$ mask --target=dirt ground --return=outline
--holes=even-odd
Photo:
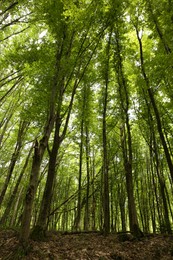
[[[46,260],[50,259],[61,260],[107,260],[111,259],[118,260],[148,260],[152,259],[155,260],[159,259],[164,260],[173,259],[173,236],[169,235],[153,235],[144,237],[140,240],[136,240],[130,235],[122,235],[111,234],[106,237],[98,233],[90,233],[68,234],[63,234],[56,232],[52,232],[48,234],[48,237],[45,242],[29,240],[29,250],[27,256],[21,256],[19,253],[18,257],[14,257],[14,253],[19,246],[19,242],[17,232],[10,230],[2,230],[0,233],[0,259],[7,260],[23,259],[32,260],[39,259]]]

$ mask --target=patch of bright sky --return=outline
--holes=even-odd
[[[144,30],[140,30],[139,33],[139,38],[142,39],[143,34],[150,35],[152,31],[148,29],[145,29],[145,33]],[[127,13],[126,17],[125,15],[125,19],[129,24],[131,20],[131,19],[130,15]],[[141,15],[137,18],[139,18],[139,20],[144,21],[144,17],[145,16]]]
[[[47,34],[48,30],[47,29],[43,31],[39,34],[38,38],[39,37],[38,41],[36,42],[39,44],[40,44],[44,41],[42,40]]]
[[[131,120],[135,120],[137,118],[136,113],[134,108],[132,108],[128,110],[129,117]]]
[[[91,88],[94,92],[98,92],[99,91],[101,87],[99,83],[96,83],[92,85]]]
[[[132,121],[133,120],[137,119],[136,110],[140,109],[139,108],[139,104],[138,99],[135,94],[134,94],[132,98],[133,102],[133,106],[128,110],[129,117]]]
[[[139,38],[142,39],[143,34],[143,30],[140,30],[138,34]]]
[[[131,18],[130,20],[130,15],[126,15],[126,21],[129,22],[130,22]]]
[[[165,95],[162,91],[158,91],[160,97],[162,97],[162,101],[165,103],[170,103],[171,102],[170,98],[165,96]]]
[[[43,31],[39,34],[39,39],[41,39],[47,35],[48,30],[47,29]]]

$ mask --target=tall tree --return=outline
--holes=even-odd
[[[107,234],[110,232],[110,208],[109,187],[109,170],[108,153],[107,132],[107,114],[108,94],[109,76],[110,58],[111,54],[110,50],[111,46],[112,28],[110,28],[108,39],[106,43],[105,52],[106,57],[105,58],[105,64],[103,70],[103,78],[105,86],[103,88],[103,102],[102,123],[102,127],[103,157],[103,169],[102,167],[103,173],[103,205],[104,219],[104,223],[103,230],[104,228],[104,233]]]

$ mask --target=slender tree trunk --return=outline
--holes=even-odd
[[[30,179],[29,186],[27,190],[25,201],[25,206],[22,218],[22,224],[20,236],[21,236],[21,241],[24,242],[28,240],[30,229],[30,224],[32,211],[32,207],[34,200],[35,195],[37,187],[38,178],[40,167],[41,161],[43,154],[41,156],[39,146],[37,141],[36,140],[34,150],[34,154],[31,173]]]
[[[21,242],[27,242],[30,232],[30,225],[32,213],[32,209],[35,196],[38,184],[39,173],[41,164],[46,147],[47,147],[49,138],[53,128],[54,122],[54,121],[53,110],[52,113],[47,123],[43,137],[40,141],[39,144],[37,140],[35,142],[34,153],[30,178],[29,184],[26,195],[25,200],[24,209],[22,219],[21,229],[20,238]]]
[[[19,208],[20,210],[20,201],[22,201],[22,198],[21,198],[23,194],[22,194],[24,189],[25,188],[21,187],[17,195],[16,201],[14,203],[13,213],[11,218],[9,226],[13,227],[16,226],[18,227],[19,226],[18,223],[20,223],[21,219],[20,213]]]
[[[42,230],[39,230],[44,233],[46,229],[47,225],[47,219],[50,212],[51,200],[52,198],[53,186],[55,178],[55,173],[56,163],[58,152],[60,146],[61,140],[59,135],[61,123],[60,115],[58,114],[57,113],[55,127],[55,131],[53,145],[52,151],[50,152],[50,156],[49,163],[47,179],[44,192],[43,197],[41,204],[39,215],[37,223],[37,228]],[[37,229],[36,228],[32,234],[32,237],[37,231]],[[38,236],[40,236],[42,234],[38,232]]]
[[[162,177],[160,170],[161,172],[160,166],[161,168],[159,159],[158,150],[156,144],[155,134],[153,131],[153,140],[154,150],[156,161],[156,169],[158,177],[158,179],[160,187],[161,197],[163,202],[164,216],[166,231],[169,233],[172,233],[171,228],[171,226],[169,218],[169,214],[167,202],[165,191],[165,181],[163,175]]]
[[[83,148],[84,132],[84,120],[82,117],[81,125],[80,142],[80,149],[79,164],[79,168],[78,185],[78,195],[77,210],[77,214],[74,225],[76,230],[80,230],[81,226],[80,221],[81,223],[81,200],[82,194],[81,190],[82,184],[82,173],[83,157]]]
[[[132,168],[131,159],[129,162],[127,155],[128,153],[127,148],[125,128],[126,127],[122,126],[121,133],[121,142],[123,155],[124,161],[124,166],[126,177],[126,185],[128,200],[129,219],[130,226],[130,230],[136,237],[141,236],[141,233],[139,229],[137,215],[135,202],[134,195],[133,181],[132,174]]]
[[[148,169],[148,177],[149,193],[149,203],[150,211],[152,226],[153,232],[155,235],[156,231],[156,216],[155,201],[154,196],[155,198],[155,192],[153,190],[152,180],[152,176],[150,175],[152,175],[151,170]]]
[[[107,234],[109,233],[110,229],[110,216],[109,199],[109,177],[108,170],[107,145],[107,139],[106,122],[106,105],[107,101],[105,101],[103,116],[103,174],[104,182],[103,180],[104,190],[104,198],[103,202],[104,216],[104,233]],[[106,98],[105,98],[106,100],[108,99]]]
[[[28,126],[28,123],[27,123],[23,121],[22,123],[21,121],[18,132],[17,140],[14,152],[12,155],[12,156],[8,170],[6,178],[0,194],[0,206],[1,206],[5,196],[8,186],[9,182],[10,182],[13,171],[16,163],[19,157],[19,154],[22,147],[23,142],[23,138],[26,130]]]
[[[55,130],[53,143],[53,147],[50,153],[48,172],[45,188],[41,204],[41,206],[38,219],[37,224],[34,228],[32,233],[32,237],[35,238],[41,239],[45,236],[45,232],[47,228],[48,222],[47,222],[49,214],[50,214],[51,204],[53,192],[53,186],[56,176],[56,163],[59,150],[60,146],[62,142],[65,138],[69,121],[73,104],[73,102],[77,87],[77,81],[75,81],[72,92],[71,97],[70,103],[69,103],[67,115],[65,119],[64,129],[63,127],[62,133],[60,133],[61,123],[62,123],[61,112],[64,90],[64,78],[61,83],[60,82],[58,97],[58,104],[56,117],[55,126]]]
[[[89,135],[88,126],[85,127],[85,131],[86,139],[85,137],[86,145],[85,143],[86,147],[86,158],[87,174],[87,181],[86,196],[86,200],[85,213],[84,226],[84,230],[86,230],[86,232],[89,228],[89,200],[90,184],[90,162],[89,157],[90,159],[89,154],[90,151],[89,146]]]
[[[124,231],[125,233],[126,229],[126,221],[125,206],[125,195],[121,189],[121,194],[119,200],[120,211],[121,217],[121,223],[122,231]]]
[[[163,44],[166,54],[170,54],[172,52],[171,49],[166,41],[166,39],[163,34],[159,24],[158,18],[157,17],[154,13],[153,6],[152,8],[151,0],[147,0],[148,9],[150,14],[151,14],[151,18],[154,24],[159,37],[162,44]]]
[[[111,39],[112,35],[112,29],[110,29],[108,43],[107,41],[106,52],[106,60],[105,64],[104,73],[105,87],[103,91],[103,105],[102,124],[102,129],[103,149],[103,204],[104,224],[104,231],[105,235],[109,233],[110,231],[110,211],[109,184],[109,172],[108,153],[107,134],[107,114],[108,94],[109,76],[110,56]]]
[[[157,179],[154,173],[154,167],[153,163],[154,165],[153,158],[154,156],[152,148],[152,137],[150,137],[150,165],[151,169],[152,181],[152,185],[154,189],[154,191],[156,203],[157,206],[155,208],[155,203],[153,206],[154,206],[154,210],[156,208],[157,209],[157,213],[159,225],[161,225],[162,221],[163,223],[162,218],[162,216],[160,207],[159,198],[159,193],[157,187]]]
[[[94,181],[95,177],[95,154],[94,149],[93,147],[92,158],[92,168],[91,172],[92,178],[91,189],[93,196],[92,194],[92,199],[91,214],[92,226],[92,230],[95,230],[96,228],[96,201],[95,194],[94,189],[95,191],[95,185]]]
[[[13,204],[18,192],[18,189],[21,182],[23,176],[25,172],[31,155],[33,148],[32,146],[27,157],[25,163],[21,172],[18,178],[14,188],[11,196],[7,204],[7,206],[1,219],[0,222],[1,225],[4,225],[8,220],[12,205]]]
[[[128,200],[129,219],[130,227],[131,232],[136,236],[139,237],[143,235],[139,227],[138,221],[135,201],[134,194],[133,180],[132,169],[133,154],[132,153],[132,145],[131,128],[129,120],[129,97],[128,88],[123,69],[123,63],[121,53],[121,47],[119,31],[118,24],[115,32],[117,36],[116,39],[116,56],[114,56],[115,66],[115,70],[116,70],[119,88],[120,104],[120,110],[122,113],[122,125],[120,134],[121,138],[122,151],[123,155],[124,165],[126,180],[126,185]]]
[[[54,126],[55,118],[55,107],[57,95],[57,87],[60,67],[60,63],[64,46],[64,39],[62,39],[61,45],[56,54],[55,69],[54,76],[52,80],[52,86],[50,96],[50,105],[48,113],[48,117],[46,122],[45,124],[43,136],[39,142],[36,140],[35,144],[34,153],[30,178],[29,184],[26,195],[25,199],[24,210],[22,218],[21,230],[20,235],[20,239],[23,244],[23,245],[27,244],[30,232],[30,227],[32,212],[33,204],[38,184],[39,174],[41,164],[46,148],[47,148],[49,139]]]
[[[160,137],[161,141],[164,151],[167,162],[172,180],[173,182],[173,164],[172,162],[170,153],[166,142],[164,134],[162,128],[162,123],[160,117],[159,111],[156,104],[154,95],[152,90],[150,86],[149,80],[145,71],[144,61],[143,52],[142,41],[140,35],[139,37],[139,33],[138,28],[134,28],[136,29],[137,38],[139,43],[140,53],[141,68],[142,74],[146,84],[147,90],[153,109],[156,119],[158,132]]]
[[[0,149],[2,144],[2,143],[4,136],[4,135],[6,131],[11,118],[12,118],[13,114],[13,112],[12,112],[8,115],[9,114],[5,115],[6,117],[6,119],[2,120],[6,122],[1,122],[0,127],[1,129],[2,127],[2,130],[0,136]]]

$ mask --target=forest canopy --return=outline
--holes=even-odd
[[[173,37],[173,4],[171,0],[123,0],[39,0],[0,0],[0,167],[0,227],[19,228],[21,240],[26,241],[29,236],[44,236],[46,230],[75,231],[102,230],[106,235],[110,232],[129,231],[138,237],[146,233],[171,233],[173,228],[172,224],[173,214],[173,109],[172,105],[173,91],[173,60],[172,55]]]

